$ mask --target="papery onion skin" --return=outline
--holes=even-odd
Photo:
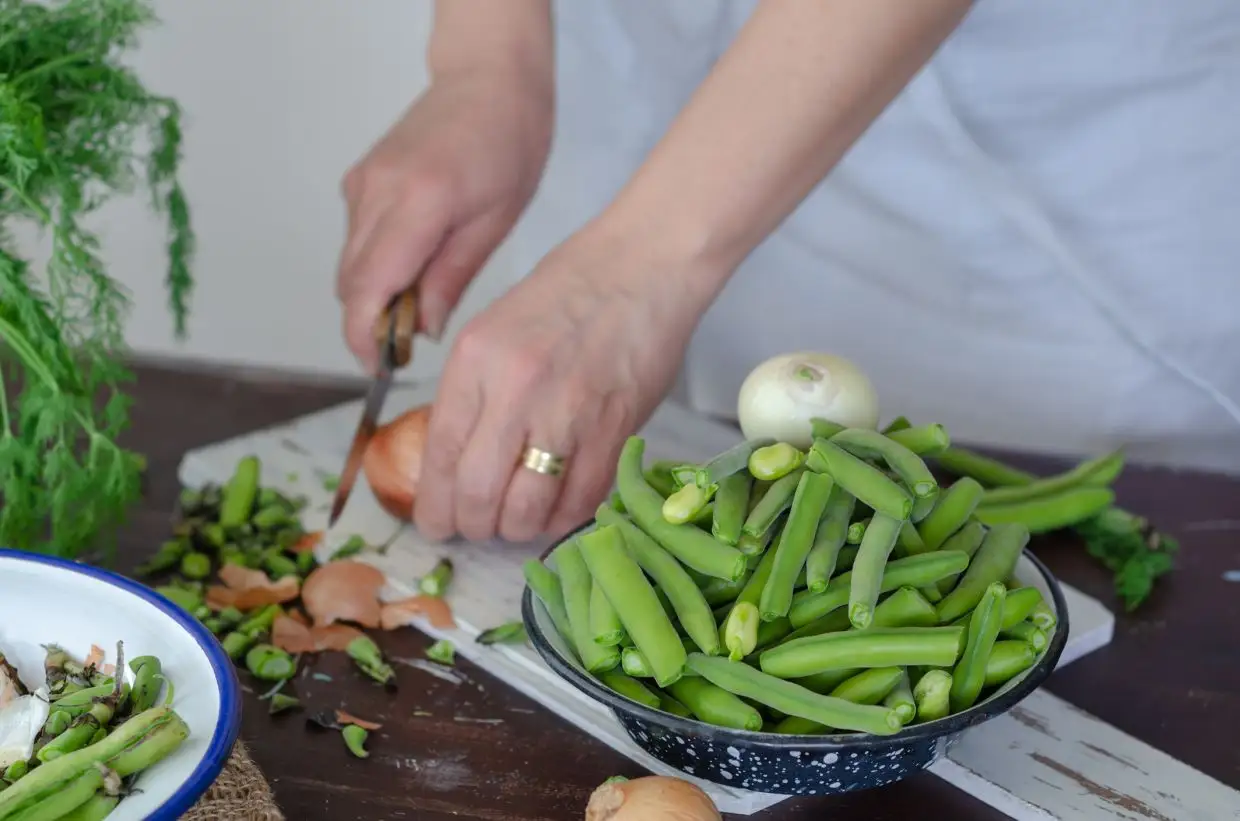
[[[683,779],[665,776],[648,776],[628,781],[603,783],[592,793],[585,814],[585,821],[721,821],[722,817],[711,799],[697,786]]]
[[[400,520],[410,521],[420,478],[423,453],[426,441],[431,409],[431,405],[423,405],[407,411],[376,430],[363,456],[363,470],[374,495],[386,512]]]
[[[747,376],[738,394],[738,421],[746,439],[769,437],[805,450],[812,444],[811,419],[817,416],[847,427],[876,429],[879,418],[879,404],[876,390],[867,376],[851,361],[833,354],[804,351],[775,356],[759,364]]]

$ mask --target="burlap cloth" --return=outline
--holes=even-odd
[[[181,816],[182,821],[218,821],[222,819],[229,821],[284,821],[285,817],[277,805],[270,787],[260,768],[250,757],[243,743],[238,740],[225,766],[213,784],[194,806]]]

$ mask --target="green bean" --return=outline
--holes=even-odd
[[[851,573],[848,612],[851,624],[858,629],[864,629],[870,626],[881,589],[888,557],[897,539],[904,522],[877,512],[866,531]]]
[[[1022,621],[1009,628],[1001,628],[1000,634],[1003,638],[1027,642],[1034,651],[1039,653],[1046,648],[1048,641],[1047,634],[1029,621]]]
[[[381,650],[371,637],[363,634],[356,637],[349,641],[345,649],[347,654],[359,670],[376,682],[386,685],[394,682],[396,675],[394,670],[387,662],[383,655]],[[427,657],[438,661],[432,653],[431,649],[427,649]]]
[[[983,491],[981,484],[969,477],[963,477],[950,485],[943,491],[933,510],[919,525],[919,531],[927,550],[938,550],[948,538],[962,528],[971,518],[981,499]]]
[[[860,458],[879,459],[898,475],[915,499],[932,498],[939,493],[938,483],[922,459],[894,438],[886,436],[876,431],[862,428],[851,428],[834,435],[829,442]],[[906,517],[892,516],[901,519]]]
[[[950,692],[950,707],[953,712],[959,712],[969,708],[976,702],[984,683],[987,662],[999,633],[1006,588],[1000,580],[987,585],[971,617],[968,629],[966,647],[952,673],[953,682]]]
[[[905,585],[919,587],[932,583],[945,576],[965,570],[970,560],[964,552],[939,550],[934,552],[889,561],[883,571],[880,592],[889,592]],[[794,597],[788,616],[794,628],[798,628],[848,604],[851,588],[853,571],[849,571],[834,578],[822,593],[803,591]]]
[[[987,532],[986,527],[974,519],[967,523],[944,542],[941,549],[945,551],[957,551],[964,552],[971,559],[977,552],[984,540]],[[944,596],[951,592],[957,584],[959,577],[957,572],[937,581],[937,590]]]
[[[910,627],[930,627],[938,625],[937,613],[933,605],[913,587],[905,586],[898,589],[876,606],[873,613],[873,626],[887,628]]]
[[[1038,604],[1042,602],[1041,592],[1035,587],[1028,586],[1009,589],[1005,599],[1001,629],[1005,630],[1009,629],[1028,618]]]
[[[840,432],[846,429],[846,427],[830,420],[819,417],[815,417],[810,419],[811,425],[811,431],[814,439],[829,439]]]
[[[713,655],[720,651],[716,621],[703,594],[681,564],[648,535],[623,516],[601,508],[596,515],[596,521],[601,525],[614,525],[620,529],[626,549],[643,571],[653,579],[662,593],[667,597],[678,621],[701,650]]]
[[[224,636],[221,642],[222,647],[230,659],[237,662],[257,641],[257,637],[248,635],[238,631],[233,631]]]
[[[863,668],[843,668],[836,670],[830,670],[808,676],[791,679],[795,683],[817,693],[824,694],[829,694],[841,683],[863,672]]]
[[[498,644],[522,644],[528,642],[528,635],[523,622],[519,620],[513,620],[482,631],[475,639],[476,643],[486,646],[490,646]]]
[[[992,505],[984,504],[977,508],[975,515],[983,523],[993,527],[1004,523],[1018,523],[1024,526],[1032,533],[1041,533],[1068,527],[1097,515],[1112,505],[1116,496],[1110,488],[1083,486],[1066,490],[1052,496],[1034,498],[1026,501]]]
[[[100,791],[95,793],[91,798],[73,810],[59,817],[58,821],[103,821],[108,818],[120,801],[120,796],[109,795],[105,792]]]
[[[68,729],[73,720],[69,713],[62,710],[52,709],[43,727],[42,734],[48,738],[56,738]]]
[[[181,538],[164,542],[158,550],[149,558],[147,562],[136,569],[136,575],[143,577],[170,570],[180,565],[183,556],[190,551],[190,544],[187,539]]]
[[[268,711],[269,715],[277,715],[292,709],[300,709],[302,705],[299,699],[293,696],[282,693],[275,693],[270,697]]]
[[[723,642],[729,653],[729,658],[733,661],[739,661],[754,651],[758,641],[758,627],[760,620],[759,609],[749,601],[736,602],[723,626]]]
[[[114,693],[114,683],[110,682],[73,692],[62,697],[55,702],[55,709],[67,712],[70,716],[77,717],[88,711],[97,699],[106,698]]]
[[[901,670],[900,679],[895,686],[883,699],[884,705],[896,712],[903,724],[910,724],[916,716],[916,705],[907,671]]]
[[[239,461],[231,478],[225,487],[220,507],[219,524],[225,527],[237,527],[247,522],[258,494],[261,465],[260,460],[255,456],[246,456]]]
[[[985,492],[981,502],[986,505],[1002,504],[1027,501],[1036,498],[1052,496],[1068,489],[1084,485],[1107,486],[1119,475],[1124,465],[1124,456],[1120,449],[1080,463],[1070,470],[1057,475],[1040,479],[1023,485],[993,489]]]
[[[778,533],[782,529],[782,525],[778,522],[760,536],[755,536],[742,532],[736,548],[750,560],[754,556],[759,556],[765,553],[768,547]]]
[[[846,539],[846,544],[859,546],[864,538],[864,534],[871,521],[868,517],[852,523],[851,523],[847,532]]]
[[[755,478],[766,481],[773,481],[785,476],[802,465],[806,456],[792,445],[784,442],[777,442],[752,451],[748,461],[748,470]]]
[[[762,728],[762,719],[758,711],[735,695],[717,686],[700,675],[683,677],[669,686],[671,695],[689,709],[697,719],[710,724],[742,730],[757,731]],[[727,664],[737,663],[717,659]],[[749,670],[746,665],[736,664]]]
[[[200,592],[175,585],[155,586],[155,592],[161,595],[185,611],[193,613],[204,603]]]
[[[984,688],[993,688],[1005,683],[1033,665],[1037,657],[1037,653],[1026,641],[1010,640],[998,640],[994,644],[986,664],[984,682]]]
[[[619,648],[600,645],[594,642],[589,623],[589,603],[592,584],[591,575],[580,550],[580,537],[560,544],[553,553],[559,574],[563,598],[570,629],[570,633],[565,636],[575,647],[579,658],[588,672],[597,673],[614,668],[621,661]]]
[[[753,479],[747,471],[741,471],[720,479],[716,494],[712,526],[712,535],[719,541],[728,545],[736,546],[740,539],[749,501]]]
[[[441,597],[445,594],[454,574],[454,569],[451,560],[447,558],[441,558],[432,569],[418,580],[419,591],[424,595],[432,597]]]
[[[29,765],[27,760],[23,759],[19,759],[8,766],[4,772],[3,779],[11,784],[24,777],[29,771]]]
[[[580,537],[580,554],[588,568],[590,576],[601,586],[608,600],[616,610],[627,634],[648,659],[659,687],[666,686],[684,673],[685,652],[677,633],[664,611],[649,581],[627,551],[621,530],[616,525],[607,525]]]
[[[697,466],[692,464],[675,464],[671,470],[672,478],[677,488],[696,483]]]
[[[867,668],[837,685],[830,695],[860,704],[879,704],[891,693],[905,675],[903,668],[897,666]]]
[[[833,486],[831,477],[807,471],[801,475],[794,495],[788,522],[782,531],[769,577],[762,589],[759,605],[762,620],[767,621],[786,616],[791,605],[796,579],[804,565]]]
[[[365,745],[369,734],[366,729],[355,724],[349,724],[341,728],[342,738],[349,752],[355,757],[363,759],[370,757]]]
[[[881,471],[829,441],[820,439],[815,441],[806,466],[812,471],[829,473],[836,482],[862,502],[874,510],[901,521],[908,519],[913,507],[912,498],[906,490],[891,480]]]
[[[712,607],[733,602],[744,588],[751,574],[747,573],[737,580],[712,579],[701,591],[707,603]]]
[[[256,637],[270,630],[277,616],[284,612],[279,604],[271,604],[253,612],[237,627],[237,631],[251,637]]]
[[[598,679],[615,692],[631,700],[653,709],[660,709],[660,701],[657,695],[636,679],[622,673],[612,670],[598,674]]]
[[[831,492],[817,527],[812,546],[806,560],[807,587],[814,592],[820,592],[825,589],[835,569],[841,549],[847,537],[850,521],[857,499],[841,487],[832,483]]]
[[[780,643],[781,644],[801,638],[848,630],[851,626],[845,608],[837,608],[823,616],[808,623],[790,632]]]
[[[1044,600],[1035,606],[1029,618],[1037,627],[1047,633],[1050,633],[1055,627],[1057,623],[1057,617]]]
[[[946,623],[975,608],[990,584],[1004,580],[1012,573],[1029,538],[1029,532],[1024,526],[1017,524],[1006,524],[994,527],[989,531],[964,573],[958,585],[937,605],[940,621]]]
[[[621,668],[625,674],[639,678],[653,678],[654,674],[647,659],[637,647],[630,646],[623,648],[621,656]]]
[[[669,694],[660,691],[657,693],[660,702],[659,709],[670,714],[683,718],[693,718],[693,713],[686,706]]]
[[[918,525],[911,521],[905,521],[898,535],[896,547],[897,557],[902,557],[910,555],[918,555],[932,550],[925,543],[919,531]]]
[[[614,510],[620,513],[625,513],[626,511],[618,492],[614,491],[609,495],[606,504],[608,505]]]
[[[606,597],[600,584],[595,578],[592,585],[589,604],[590,631],[596,643],[606,646],[614,646],[623,644],[626,635],[618,615]]]
[[[745,573],[745,558],[738,550],[718,542],[710,535],[691,525],[675,525],[664,521],[662,513],[662,498],[646,483],[641,470],[641,462],[645,444],[642,438],[634,436],[628,439],[622,451],[617,468],[616,483],[624,503],[635,523],[684,564],[708,575],[726,579],[738,579]]]
[[[940,424],[935,423],[916,427],[909,427],[885,432],[888,437],[921,457],[938,455],[950,448],[950,438],[945,428]]]
[[[851,545],[847,544],[840,549],[837,560],[835,570],[836,574],[842,574],[851,570],[855,562],[856,557],[859,551],[859,541],[857,545]]]
[[[704,489],[718,485],[721,487],[724,480],[735,475],[747,473],[749,462],[753,452],[777,443],[774,438],[758,438],[741,442],[716,456],[695,472],[695,484]]]
[[[919,723],[945,718],[950,713],[950,695],[953,685],[952,675],[944,669],[930,669],[918,680],[913,689]]]
[[[275,681],[290,678],[296,670],[296,664],[291,656],[285,651],[268,644],[257,644],[246,653],[245,664],[251,674],[260,679],[270,681]]]
[[[781,515],[790,508],[804,470],[798,469],[773,482],[758,503],[748,515],[742,529],[743,534],[753,537],[759,537],[770,532]]]
[[[134,675],[131,692],[130,706],[133,712],[138,713],[154,707],[163,688],[162,666],[160,660],[156,656],[147,655],[134,658],[129,661],[129,667]]]
[[[791,624],[786,617],[771,621],[759,621],[755,649],[764,649],[777,643],[787,636],[792,630]]]
[[[985,487],[992,487],[1025,485],[1037,480],[1037,476],[1011,467],[999,461],[965,449],[950,447],[946,450],[934,456],[935,461],[952,474],[974,478]]]
[[[820,695],[792,682],[779,679],[744,664],[739,664],[715,657],[693,654],[688,659],[689,667],[714,685],[727,692],[750,699],[789,716],[795,716],[838,729],[885,735],[898,731],[900,723],[894,712],[883,708],[856,704],[837,697]]]
[[[889,424],[881,429],[882,434],[888,435],[894,432],[905,430],[912,427],[911,422],[904,415],[899,415],[893,419]]]
[[[643,477],[650,486],[664,499],[679,489],[671,470],[679,464],[668,460],[657,460],[647,469],[643,473]]]
[[[6,817],[12,821],[56,821],[89,801],[103,786],[105,771],[98,768],[89,768],[72,777],[55,792],[45,797],[36,804],[10,815],[0,817]]]
[[[531,591],[542,602],[556,629],[568,644],[572,645],[572,631],[565,606],[559,576],[538,559],[530,559],[523,563],[523,572],[525,580]]]
[[[696,519],[711,501],[711,494],[694,484],[686,484],[667,497],[661,505],[661,515],[666,522],[677,525],[691,523]]]
[[[763,652],[759,660],[762,671],[781,678],[799,678],[827,670],[849,667],[878,667],[920,665],[946,667],[954,664],[962,650],[965,629],[959,626],[939,627],[881,628],[825,634],[784,643]]]

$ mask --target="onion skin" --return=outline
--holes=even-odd
[[[761,363],[752,370],[743,382],[738,395],[737,417],[745,439],[769,437],[804,450],[812,445],[811,418],[820,417],[846,427],[875,429],[878,423],[879,407],[876,390],[866,375],[851,361],[833,354],[805,351],[775,356]]]
[[[597,788],[591,796],[585,814],[585,821],[722,821],[722,817],[711,799],[697,786],[679,778],[660,776],[649,776],[628,781],[605,783]]]
[[[431,410],[431,405],[423,405],[409,410],[376,430],[363,455],[363,471],[375,497],[386,512],[398,519],[410,522],[418,487]]]

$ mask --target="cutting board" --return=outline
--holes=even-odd
[[[1041,690],[1009,714],[972,729],[931,772],[1013,817],[1025,821],[1119,821],[1213,821],[1231,817],[1240,800],[1235,792]],[[361,478],[342,517],[319,549],[325,559],[353,533],[388,549],[360,556],[386,573],[385,599],[416,593],[416,579],[449,553],[456,568],[449,599],[459,627],[449,632],[419,625],[429,635],[454,641],[459,654],[653,772],[688,777],[652,758],[631,742],[609,710],[561,681],[528,646],[479,646],[473,639],[482,630],[518,618],[523,582],[521,563],[545,549],[546,543],[431,545],[384,513]],[[187,485],[226,481],[240,457],[253,453],[262,459],[264,483],[311,500],[303,516],[307,530],[324,528],[332,495],[323,482],[340,470],[362,408],[358,400],[190,452],[180,466],[180,480]],[[643,430],[648,460],[663,458],[702,461],[736,443],[736,431],[669,402],[660,407]],[[1105,646],[1113,636],[1114,618],[1099,602],[1064,584],[1070,617],[1070,633],[1060,666]],[[782,796],[755,793],[698,780],[723,812],[748,815],[785,800]],[[434,384],[394,389],[387,402],[386,419],[434,397]]]

